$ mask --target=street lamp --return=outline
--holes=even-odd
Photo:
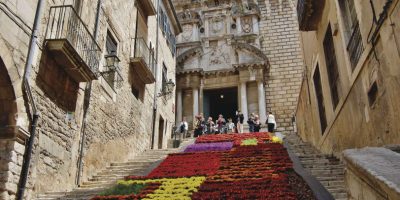
[[[116,54],[115,53],[111,53],[113,54],[107,55],[105,57],[106,61],[106,65],[107,71],[111,71],[114,70],[114,71],[118,69],[118,65],[120,61],[120,60]]]
[[[108,83],[112,86],[115,82],[117,88],[119,88],[122,86],[123,80],[122,76],[120,72],[119,64],[120,60],[116,54],[114,53],[116,52],[112,52],[111,54],[105,56],[105,70],[100,73],[104,76],[102,77],[107,76],[106,80],[111,82]]]
[[[171,80],[173,79],[169,79],[169,81],[165,83],[164,87],[163,87],[161,92],[158,95],[158,97],[165,96],[171,94],[172,94],[173,90],[175,86],[175,83]]]

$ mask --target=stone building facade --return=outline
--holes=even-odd
[[[38,1],[13,1],[1,0],[0,5],[0,194],[0,199],[14,199],[17,192],[23,160],[31,126],[34,102],[40,115],[37,126],[35,140],[29,173],[27,199],[32,199],[35,194],[44,192],[70,190],[99,170],[105,167],[111,162],[124,161],[149,148],[166,148],[171,135],[174,122],[175,91],[173,87],[167,87],[168,82],[175,82],[175,35],[182,32],[172,4],[169,0],[121,1],[84,1],[80,0],[58,1],[45,1],[40,17],[37,42],[34,46],[37,50],[33,58],[33,64],[30,72],[26,73],[25,65]],[[33,102],[23,81],[25,72],[29,81]],[[157,15],[157,11],[164,13]]]
[[[177,123],[184,117],[191,123],[195,115],[202,113],[215,119],[219,114],[223,114],[227,118],[233,118],[236,110],[241,110],[245,116],[245,121],[252,112],[260,116],[262,123],[265,123],[267,111],[272,111],[276,116],[279,131],[288,132],[293,130],[292,118],[296,107],[302,76],[302,60],[295,7],[294,2],[287,0],[268,0],[264,1],[246,0],[218,0],[193,1],[185,0],[173,0],[183,31],[178,37],[177,43]]]
[[[346,149],[370,146],[381,146],[400,143],[400,127],[398,121],[400,90],[399,82],[400,78],[400,31],[399,27],[400,15],[400,5],[398,0],[392,1],[371,1],[348,0],[322,1],[304,1],[298,0],[299,17],[305,67],[306,71],[304,75],[297,111],[297,122],[298,132],[301,137],[325,153],[341,157],[341,152]]]

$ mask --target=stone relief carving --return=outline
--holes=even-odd
[[[251,33],[252,31],[252,19],[248,17],[244,18],[242,18],[241,21],[242,31],[245,33]]]
[[[182,30],[183,28],[182,37],[182,38],[184,42],[191,41],[193,32],[193,25],[189,24],[185,24],[184,26],[183,24]]]
[[[223,45],[223,46],[212,48],[210,52],[209,62],[209,66],[214,65],[220,65],[224,63],[230,63],[230,56],[229,52],[225,52],[224,49],[228,49],[223,47],[227,45]]]
[[[211,26],[210,28],[213,34],[217,34],[221,33],[224,27],[224,19],[221,17],[214,17],[216,18],[212,18],[211,21],[210,26]]]

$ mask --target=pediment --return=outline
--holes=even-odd
[[[201,47],[195,47],[187,50],[179,55],[177,59],[178,71],[184,71],[194,69],[201,69],[205,72],[210,71],[237,69],[239,65],[240,66],[261,65],[268,67],[269,64],[267,56],[257,47],[250,44],[232,42],[231,44],[224,44],[217,46],[205,48]]]

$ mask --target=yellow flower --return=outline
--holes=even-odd
[[[281,138],[280,138],[276,136],[273,136],[272,138],[272,142],[275,143],[281,143],[282,145],[283,141]]]

